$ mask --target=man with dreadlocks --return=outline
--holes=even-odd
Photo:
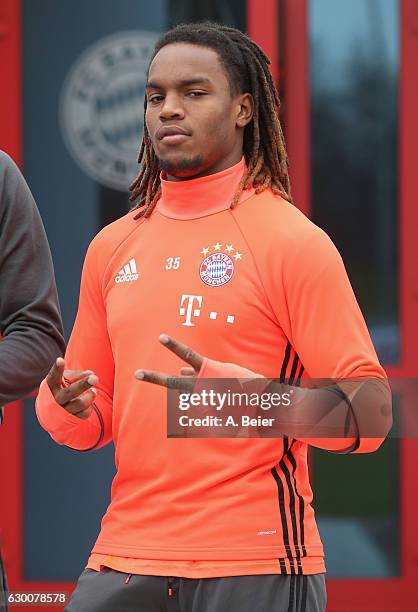
[[[112,498],[87,566],[68,605],[68,612],[117,610],[199,612],[298,610],[324,611],[326,602],[323,551],[315,521],[307,467],[307,443],[337,452],[365,452],[377,449],[390,426],[390,399],[385,380],[341,260],[330,239],[291,203],[286,150],[278,116],[279,101],[263,51],[248,37],[235,29],[211,23],[180,25],[161,36],[149,67],[145,99],[144,135],[139,155],[140,172],[131,189],[135,209],[100,232],[90,245],[83,270],[78,313],[65,358],[57,360],[43,384],[36,404],[39,421],[57,442],[83,452],[115,441],[117,473],[112,486]],[[198,379],[251,378],[254,384],[270,377],[303,393],[297,386],[305,378],[380,380],[374,393],[368,392],[368,418],[380,424],[381,437],[367,438],[363,415],[351,386],[311,391],[344,406],[340,436],[299,438],[283,423],[276,439],[167,439],[165,386],[189,389]]]

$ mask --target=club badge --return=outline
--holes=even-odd
[[[242,258],[242,254],[237,251],[232,245],[225,245],[225,249],[221,247],[224,246],[218,242],[211,247],[202,248],[201,254],[206,258],[201,262],[199,271],[201,280],[206,284],[213,287],[219,287],[224,285],[230,281],[234,273],[235,266],[235,262]]]
[[[136,162],[138,145],[142,137],[143,127],[139,109],[144,97],[147,68],[159,34],[153,32],[139,31],[119,31],[98,40],[84,50],[76,60],[65,79],[60,100],[60,122],[63,139],[72,157],[84,172],[96,181],[113,189],[125,192],[128,186],[139,170]]]

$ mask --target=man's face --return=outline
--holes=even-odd
[[[243,130],[252,117],[252,97],[248,94],[232,95],[227,76],[216,52],[210,48],[184,43],[175,43],[163,47],[156,55],[150,66],[146,92],[147,100],[146,123],[155,153],[169,178],[176,179],[196,177],[220,171],[238,162],[242,158]]]

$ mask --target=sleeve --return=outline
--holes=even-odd
[[[340,448],[347,440],[326,439],[308,440],[310,444],[335,451],[358,452],[370,452],[378,449],[392,426],[391,394],[384,370],[379,362],[341,257],[331,240],[322,230],[311,224],[309,231],[292,244],[283,260],[282,273],[282,300],[277,303],[276,313],[279,321],[284,321],[287,336],[310,378],[322,378],[337,381],[351,405],[358,432],[358,438],[349,449]]]
[[[32,195],[19,169],[5,153],[0,153],[0,332],[3,337],[0,343],[0,406],[27,395],[37,388],[56,358],[64,354],[65,346],[51,254],[42,222]]]
[[[304,217],[292,234],[288,231],[281,242],[280,257],[277,253],[277,240],[265,253],[265,259],[258,262],[264,266],[262,278],[267,298],[279,323],[300,360],[309,379],[318,379],[319,388],[307,389],[293,388],[294,396],[300,398],[293,407],[294,414],[286,413],[278,424],[281,434],[293,437],[313,446],[335,452],[352,453],[371,452],[378,449],[392,426],[391,394],[385,373],[379,362],[340,255],[328,236]],[[205,360],[199,376],[209,378],[255,378],[260,376],[237,365]],[[258,379],[245,387],[259,392],[280,390],[284,383],[265,379],[265,384]],[[297,432],[303,430],[310,433],[298,436]],[[327,436],[324,432],[333,431],[332,438]]]
[[[339,452],[346,451],[347,447],[351,451],[357,442],[358,429],[356,423],[351,421],[351,404],[346,394],[338,387],[329,385],[325,388],[317,389],[304,389],[264,377],[252,371],[237,365],[204,358],[193,392],[200,393],[204,387],[202,381],[211,380],[211,387],[217,393],[225,391],[225,380],[228,379],[228,389],[232,379],[238,383],[237,391],[250,398],[258,397],[257,404],[251,398],[245,408],[252,407],[253,412],[250,416],[266,416],[273,417],[274,425],[270,425],[268,430],[258,429],[258,437],[270,437],[274,435],[296,439],[323,449]],[[293,393],[291,402],[286,407],[274,408],[270,406],[268,415],[259,410],[257,405],[275,394],[283,395]],[[217,386],[213,379],[222,379],[221,386]]]
[[[114,371],[114,360],[106,322],[106,312],[102,294],[102,277],[98,260],[102,254],[100,233],[92,242],[87,252],[82,273],[78,311],[65,356],[65,368],[73,370],[91,370],[98,376],[97,393],[94,409],[87,419],[82,419],[69,413],[55,401],[45,380],[41,385],[36,404],[37,417],[42,426],[56,442],[80,451],[87,451],[102,447],[112,439],[112,414]]]

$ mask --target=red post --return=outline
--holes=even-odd
[[[418,3],[414,0],[400,0],[400,85],[399,108],[399,225],[400,295],[401,361],[400,367],[403,377],[418,377],[418,254],[417,241],[418,219],[418,174],[416,170],[418,131],[418,82],[416,78],[418,71]],[[418,504],[418,491],[416,469],[418,457],[418,440],[402,440],[401,453],[401,468],[402,472],[401,491],[401,506],[403,510],[401,528],[402,554],[402,570],[407,576],[414,591],[414,602],[418,602],[418,533],[416,515]],[[411,411],[416,410],[416,397],[401,398],[408,405],[403,408]]]
[[[21,127],[22,123],[21,82],[21,9],[20,0],[3,0],[0,4],[0,88],[1,92],[0,101],[0,148],[4,150],[20,165],[22,161]]]
[[[401,363],[405,371],[404,376],[418,376],[418,267],[417,242],[418,220],[418,184],[417,161],[418,126],[418,81],[416,77],[418,73],[418,3],[414,0],[401,0],[400,20],[401,24],[400,94],[399,99],[399,194],[400,207],[399,228],[400,282],[401,305],[400,314],[402,337]]]
[[[23,484],[23,437],[22,402],[14,402],[6,407],[4,422],[0,429],[0,447],[1,485],[2,491],[0,505],[0,543],[10,586],[20,582],[22,571],[22,552],[23,540],[22,536],[23,518],[23,498],[22,494]]]
[[[275,83],[277,84],[279,75],[278,54],[278,0],[263,0],[261,3],[260,0],[247,0],[247,34],[259,45],[260,45],[271,61],[270,69]]]
[[[287,143],[287,147],[290,163],[290,175],[293,200],[296,206],[309,217],[311,213],[311,138],[310,115],[310,79],[309,56],[308,7],[308,0],[285,0],[284,5],[285,33],[284,48],[286,81],[285,86],[285,119]]]
[[[4,424],[0,430],[0,457],[2,488],[0,507],[0,538],[9,580],[13,583],[20,579],[22,571],[22,526],[23,522],[22,487],[23,482],[22,413],[22,402],[16,402],[6,407]],[[0,148],[6,151],[18,164],[22,164],[22,150],[21,127],[22,121],[21,82],[21,9],[20,0],[3,0],[0,4],[0,137]]]

